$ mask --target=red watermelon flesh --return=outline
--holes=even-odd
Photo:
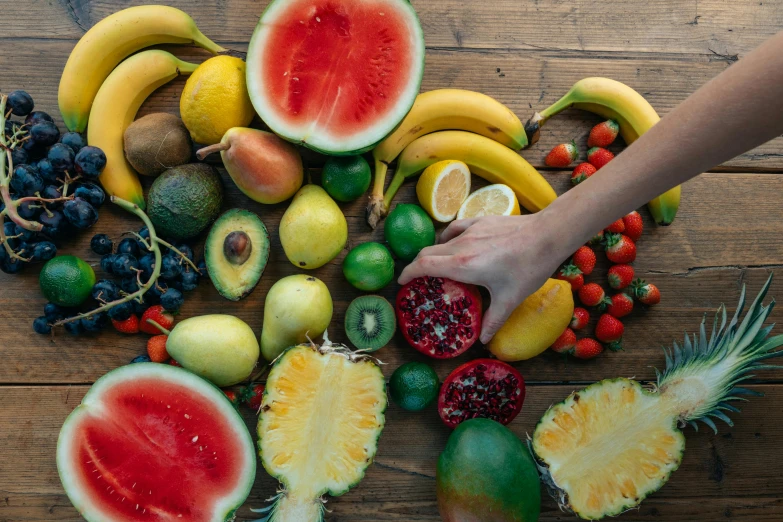
[[[252,441],[242,420],[220,390],[187,371],[169,366],[141,363],[115,370],[98,381],[64,425],[58,443],[58,467],[65,489],[75,506],[87,520],[194,521],[221,521],[227,519],[246,498],[255,475],[255,457]]]
[[[424,43],[415,13],[406,0],[276,0],[267,8],[251,41],[248,54],[248,87],[256,110],[273,131],[286,138],[328,153],[345,153],[368,149],[392,131],[409,110],[419,89],[424,59]]]

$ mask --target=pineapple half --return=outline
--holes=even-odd
[[[699,334],[690,339],[687,334],[682,347],[675,343],[671,351],[666,350],[666,369],[662,374],[656,370],[658,384],[647,390],[634,380],[620,378],[600,381],[570,395],[566,400],[549,408],[537,425],[530,446],[544,483],[562,508],[588,520],[596,520],[621,513],[638,505],[647,496],[661,488],[680,464],[685,447],[685,437],[679,428],[688,423],[697,429],[696,421],[701,421],[717,432],[713,418],[734,425],[724,411],[739,412],[730,402],[742,400],[741,395],[762,395],[736,385],[751,376],[750,371],[779,367],[762,364],[763,360],[783,355],[783,350],[772,351],[783,345],[783,335],[767,338],[772,328],[762,326],[774,307],[774,301],[765,307],[762,302],[772,279],[771,275],[740,324],[746,294],[743,287],[736,313],[728,325],[725,306],[719,309],[709,338],[703,320]]]
[[[346,347],[330,344],[327,339],[323,346],[313,344],[296,346],[285,351],[276,361],[269,374],[262,402],[258,426],[259,452],[264,469],[281,482],[282,489],[268,508],[256,511],[268,514],[261,520],[268,522],[314,522],[323,520],[324,504],[323,495],[339,496],[358,483],[375,456],[378,441],[385,423],[384,414],[387,404],[385,382],[382,372],[371,357],[354,353]]]

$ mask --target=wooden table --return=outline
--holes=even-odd
[[[557,99],[579,78],[596,75],[616,78],[639,90],[662,115],[783,26],[783,0],[728,2],[724,0],[617,0],[601,2],[549,0],[496,0],[489,2],[458,0],[414,1],[428,42],[423,90],[454,86],[482,91],[507,104],[523,119]],[[588,362],[566,361],[550,353],[518,365],[528,382],[528,398],[522,413],[510,426],[523,438],[547,407],[588,382],[619,375],[650,381],[665,359],[660,348],[694,327],[723,301],[733,307],[744,282],[754,294],[772,268],[783,268],[783,139],[779,138],[685,184],[681,210],[673,227],[656,228],[644,210],[646,229],[639,246],[637,273],[660,286],[664,301],[654,309],[634,312],[627,321],[625,350]],[[55,446],[61,423],[97,378],[144,352],[145,336],[122,336],[110,330],[96,337],[37,336],[30,327],[45,303],[37,288],[37,269],[18,276],[0,276],[0,521],[79,520],[62,489],[55,466]],[[687,451],[680,469],[662,490],[621,519],[643,521],[783,520],[783,372],[764,372],[750,387],[767,394],[746,404],[733,429],[722,426],[720,434],[687,429]],[[435,499],[435,462],[449,435],[433,410],[413,415],[390,405],[377,459],[358,488],[328,503],[330,521],[438,521]],[[56,88],[64,64],[77,39],[100,18],[138,1],[0,0],[0,91],[24,88],[34,96],[37,108],[57,115]],[[276,230],[285,205],[263,206],[246,199],[225,176],[229,207],[241,206],[259,213],[272,235],[272,256],[260,285],[247,299],[235,304],[222,300],[207,281],[188,297],[181,317],[218,312],[236,314],[260,333],[265,293],[278,278],[298,271],[283,255]],[[225,46],[244,50],[266,2],[255,0],[168,1],[190,13],[208,36]],[[584,155],[586,134],[598,118],[571,110],[548,124],[540,143],[521,154],[543,171],[543,157],[553,145],[576,138]],[[60,250],[78,255],[97,267],[99,259],[88,249],[89,238],[98,231],[116,236],[141,225],[107,204],[97,225]],[[347,303],[359,294],[342,279],[341,256],[313,273],[327,283],[336,302],[331,338],[343,340],[342,323]],[[350,228],[349,247],[373,239],[382,241],[382,230],[371,231],[364,222],[363,201],[343,206]],[[387,376],[404,361],[424,360],[399,337],[379,353]],[[277,486],[259,466],[257,482],[238,519],[251,520],[250,507],[261,507]],[[182,79],[159,90],[141,110],[177,112]],[[541,520],[571,520],[547,497],[543,503]],[[559,193],[568,189],[569,173],[549,170],[543,173]],[[442,378],[458,363],[483,353],[479,347],[457,361],[434,363]],[[193,48],[172,48],[180,57],[202,60],[207,54]],[[402,189],[396,201],[416,201],[412,183]],[[605,281],[606,264],[596,270],[596,280]],[[392,299],[398,287],[392,284],[383,294]],[[319,158],[307,153],[308,164],[318,167]],[[245,410],[249,428],[254,429],[255,418]],[[770,294],[783,295],[777,282]],[[780,307],[772,318],[783,323]]]

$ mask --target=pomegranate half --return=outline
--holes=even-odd
[[[473,418],[487,418],[505,425],[509,424],[521,410],[525,396],[525,384],[522,375],[514,368],[508,364],[494,359],[476,359],[457,368],[447,377],[441,388],[438,399],[438,413],[445,424],[452,429],[464,421]]]
[[[443,278],[425,276],[413,280],[401,288],[396,299],[396,310],[399,326],[407,342],[420,352],[436,359],[446,359],[456,357],[470,348],[479,337],[482,318],[482,300],[478,287]]]

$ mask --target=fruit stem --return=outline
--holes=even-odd
[[[391,203],[397,192],[402,185],[406,178],[406,176],[398,168],[395,173],[389,186],[385,193],[383,202],[385,211],[388,211]]]
[[[157,328],[162,334],[166,335],[170,335],[171,332],[165,328],[153,319],[147,319],[146,322],[151,325]]]
[[[186,256],[179,250],[171,244],[164,240],[156,237],[154,241],[166,247],[180,256],[184,260],[198,273],[200,273],[198,267]]]
[[[375,229],[379,221],[386,213],[386,208],[383,203],[384,195],[384,188],[388,165],[387,163],[375,157],[375,175],[373,187],[366,212],[366,219],[371,228]]]
[[[200,149],[196,152],[196,156],[199,160],[203,160],[209,155],[216,152],[221,152],[229,149],[231,144],[221,142]]]

